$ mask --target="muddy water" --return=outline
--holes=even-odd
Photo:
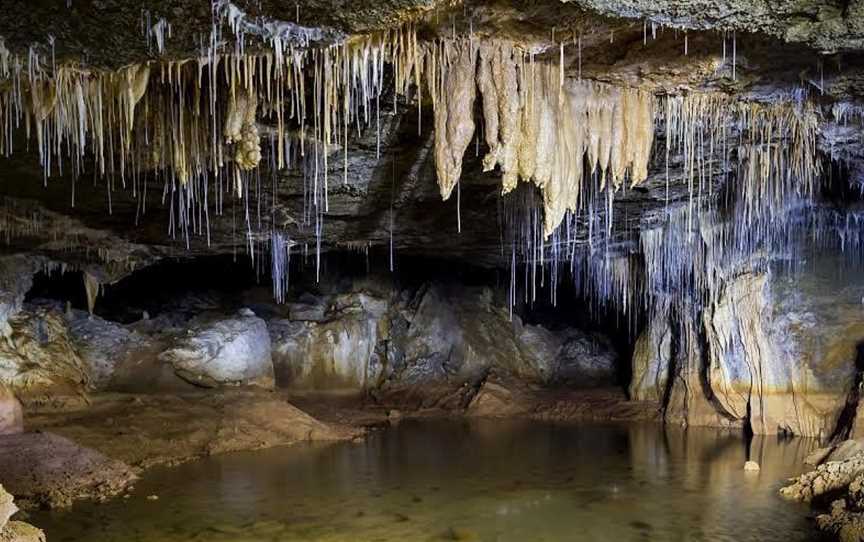
[[[805,507],[780,500],[776,491],[782,480],[801,471],[801,459],[816,443],[800,439],[757,438],[748,444],[740,435],[707,430],[665,431],[660,426],[574,426],[522,422],[406,421],[392,429],[375,433],[366,442],[294,447],[226,455],[171,468],[149,470],[129,497],[97,505],[83,504],[64,512],[32,514],[31,521],[46,530],[50,542],[73,541],[278,541],[301,540],[344,541],[414,541],[457,540],[510,541],[804,541],[815,537]],[[763,465],[759,473],[744,472],[742,466],[748,457]]]

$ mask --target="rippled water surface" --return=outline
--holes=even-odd
[[[96,505],[82,504],[67,511],[33,514],[29,520],[47,531],[49,541],[286,541],[290,540],[389,541],[481,540],[486,541],[645,541],[649,540],[764,541],[800,542],[814,537],[805,507],[783,501],[776,493],[783,480],[800,472],[802,458],[815,444],[805,439],[756,438],[748,444],[740,435],[706,430],[665,430],[657,425],[619,426],[571,425],[486,421],[406,421],[394,428],[374,433],[364,442],[329,445],[307,445],[226,455],[174,467],[148,470],[129,498]],[[748,456],[763,465],[760,473],[745,473],[742,468]]]

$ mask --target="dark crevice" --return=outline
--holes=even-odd
[[[855,423],[861,394],[862,381],[864,381],[864,341],[856,345],[855,372],[854,378],[849,390],[844,407],[839,416],[831,438],[831,442],[840,442],[851,437]]]

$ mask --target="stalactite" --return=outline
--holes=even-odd
[[[479,67],[477,73],[477,83],[482,97],[484,121],[485,125],[484,134],[489,151],[483,160],[484,171],[489,171],[500,165],[502,173],[502,192],[506,193],[515,188],[519,175],[518,154],[522,135],[517,63],[522,56],[510,43],[485,43],[479,47]]]
[[[475,75],[477,54],[474,45],[471,41],[457,41],[445,40],[434,46],[430,55],[430,75],[427,80],[433,104],[435,121],[435,159],[438,182],[442,198],[448,199],[461,176],[463,155],[473,136],[475,128],[473,110],[476,93]]]
[[[706,278],[679,262],[699,263],[699,249],[687,248],[704,238],[698,219],[703,187],[710,191],[715,163],[737,160],[738,208],[748,241],[725,233],[711,242],[751,249],[778,224],[772,222],[790,203],[812,195],[821,169],[816,152],[816,112],[809,103],[766,104],[740,101],[720,93],[691,93],[657,98],[651,91],[596,82],[581,78],[581,36],[575,40],[579,50],[579,78],[567,77],[563,41],[553,59],[538,60],[534,54],[504,40],[446,39],[420,44],[413,25],[310,49],[308,43],[326,38],[294,26],[264,26],[227,2],[216,2],[214,11],[235,35],[234,51],[224,50],[221,29],[214,27],[209,50],[196,61],[158,61],[107,72],[51,65],[32,48],[24,58],[10,54],[0,43],[0,153],[13,152],[13,129],[33,127],[46,177],[66,167],[80,174],[84,157],[92,154],[99,175],[109,179],[109,197],[115,178],[129,180],[142,213],[146,208],[146,194],[137,178],[150,169],[164,182],[162,200],[170,210],[170,235],[209,235],[210,212],[223,213],[226,193],[245,199],[239,207],[250,254],[261,240],[269,238],[274,276],[286,268],[279,256],[291,242],[275,237],[275,224],[254,225],[248,196],[262,162],[274,169],[301,166],[306,196],[303,226],[314,230],[319,261],[328,199],[331,154],[341,150],[343,183],[348,179],[349,130],[362,125],[380,129],[380,100],[390,64],[394,95],[406,96],[426,86],[433,103],[436,169],[442,198],[448,199],[461,177],[463,156],[475,133],[474,102],[479,90],[483,114],[484,170],[500,168],[503,194],[518,192],[519,181],[538,187],[540,196],[507,255],[515,262],[529,262],[531,298],[547,264],[551,283],[560,281],[559,265],[569,266],[584,290],[628,306],[637,302],[640,287],[631,260],[608,257],[613,240],[613,193],[626,185],[637,186],[648,178],[656,123],[666,132],[657,149],[682,156],[690,200],[685,226],[676,216],[676,231],[690,238],[663,240],[663,255],[651,240],[639,240],[652,274],[644,291],[671,280],[698,291]],[[260,36],[271,48],[249,55],[245,35]],[[587,242],[593,251],[579,265],[576,247]],[[667,273],[656,270],[674,264]]]
[[[479,46],[479,61],[475,63],[454,43],[444,42],[432,55],[433,72],[448,83],[447,89],[433,88],[433,103],[435,107],[439,184],[446,199],[455,184],[454,172],[460,171],[465,138],[473,124],[470,108],[454,118],[453,103],[464,108],[474,102],[463,97],[473,96],[474,88],[463,78],[447,77],[447,70],[458,64],[460,72],[475,73],[476,85],[482,97],[485,139],[489,150],[483,161],[485,171],[500,165],[502,176],[502,192],[506,194],[514,189],[519,180],[536,183],[544,193],[545,221],[544,234],[547,238],[560,224],[565,213],[578,209],[582,192],[584,157],[591,171],[600,170],[602,186],[608,178],[614,190],[620,188],[627,177],[634,186],[646,178],[654,130],[654,97],[650,92],[586,81],[574,81],[563,77],[562,64],[556,67],[547,62],[535,62],[532,57],[505,40],[486,42]],[[461,134],[454,146],[452,134]]]
[[[98,279],[89,273],[83,272],[83,278],[84,286],[87,300],[88,312],[92,315],[100,289],[100,283]]]
[[[255,93],[244,90],[240,90],[229,99],[229,105],[225,120],[224,136],[226,144],[234,144],[236,148],[234,156],[235,162],[240,169],[248,171],[258,166],[261,159],[261,149],[258,128],[256,123],[257,97]]]

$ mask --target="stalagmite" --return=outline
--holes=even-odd
[[[100,289],[100,283],[98,279],[89,273],[85,272],[83,274],[83,279],[88,308],[88,311],[92,316],[96,301],[98,297]]]

